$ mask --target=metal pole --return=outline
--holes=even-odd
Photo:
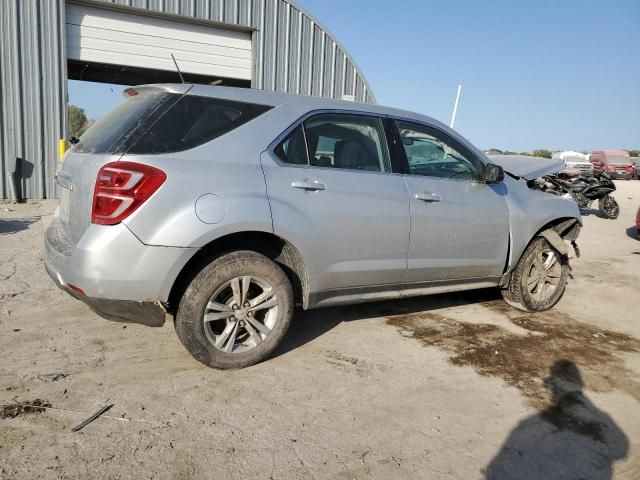
[[[455,124],[455,120],[456,118],[459,101],[460,96],[462,87],[462,85],[458,85],[457,90],[457,92],[454,105],[450,126],[453,130]]]

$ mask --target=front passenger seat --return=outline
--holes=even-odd
[[[335,146],[335,166],[339,168],[352,169],[358,169],[362,164],[361,160],[365,153],[361,144],[355,141],[342,140],[344,141],[337,142]]]

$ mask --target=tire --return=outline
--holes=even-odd
[[[542,237],[536,237],[525,250],[515,268],[511,273],[508,284],[502,291],[503,299],[513,307],[526,312],[540,312],[548,310],[557,304],[564,294],[567,281],[567,274],[568,266],[561,255]],[[537,260],[549,258],[549,252],[553,253],[556,259],[552,266],[553,274],[558,277],[552,280],[558,282],[551,291],[551,284],[543,283],[542,292],[537,290],[537,284],[532,290],[530,284]],[[545,291],[549,292],[548,296],[542,295]]]
[[[290,281],[278,265],[263,255],[252,251],[237,251],[218,257],[208,265],[191,281],[180,302],[175,322],[176,332],[181,342],[196,360],[210,367],[220,369],[234,369],[248,367],[265,359],[273,352],[287,332],[294,311],[294,295]],[[262,296],[267,300],[251,308],[250,303]],[[236,300],[242,297],[244,304],[236,310]],[[262,309],[258,306],[270,304]]]
[[[615,199],[615,198],[609,195],[607,195],[599,200],[599,210],[606,218],[611,219],[616,219],[619,214],[619,205]]]

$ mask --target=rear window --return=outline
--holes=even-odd
[[[79,153],[138,154],[155,154],[181,151],[196,147],[223,135],[257,117],[272,107],[206,97],[164,93],[130,96],[110,113],[97,122],[80,138],[80,142],[74,146],[74,151]]]

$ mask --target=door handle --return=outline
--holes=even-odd
[[[429,192],[423,192],[425,193],[416,194],[415,197],[418,201],[419,200],[430,203],[435,203],[440,202],[441,198],[439,195]]]
[[[307,191],[322,191],[327,189],[326,185],[320,182],[316,181],[295,181],[290,184],[294,188],[301,189]]]

